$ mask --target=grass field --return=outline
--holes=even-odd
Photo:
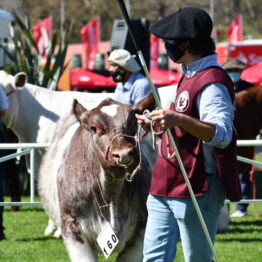
[[[44,237],[43,232],[47,223],[47,218],[42,207],[22,207],[19,212],[11,212],[9,207],[5,207],[4,220],[5,232],[8,240],[0,242],[0,262],[70,262],[63,244],[62,240],[49,237]],[[229,233],[217,235],[217,240],[215,246],[216,251],[220,262],[262,262],[262,217],[254,217],[253,205],[250,205],[248,210],[250,215],[244,218],[234,219],[231,223]],[[181,248],[180,248],[175,262],[184,262]],[[114,262],[114,256],[110,257],[107,261],[101,254],[100,261],[105,262],[105,261]],[[262,204],[257,204],[258,213],[262,215]],[[232,213],[235,205],[231,205]]]

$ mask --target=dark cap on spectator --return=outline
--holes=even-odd
[[[174,13],[167,16],[162,19],[150,27],[150,31],[155,35],[160,38],[169,40],[183,38],[189,39],[194,38],[199,38],[210,37],[213,29],[213,24],[211,18],[207,12],[199,8],[193,7],[186,7],[180,9]]]
[[[246,68],[246,64],[240,60],[235,58],[230,58],[226,60],[222,65],[225,70],[242,70]]]

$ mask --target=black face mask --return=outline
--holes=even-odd
[[[185,53],[178,45],[170,43],[171,42],[166,41],[165,43],[165,47],[167,55],[168,55],[173,62],[177,62]]]
[[[118,82],[123,82],[125,78],[126,74],[124,71],[115,71],[117,72],[112,72],[111,75],[113,79],[113,81]]]

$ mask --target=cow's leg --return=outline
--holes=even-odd
[[[57,227],[56,231],[54,233],[54,237],[57,238],[61,238],[61,228],[59,227]]]
[[[94,252],[86,240],[85,240],[82,242],[75,240],[69,237],[63,237],[64,242],[66,246],[71,262],[97,262],[98,260],[98,258],[97,253]]]
[[[133,241],[132,243],[127,243],[124,249],[119,253],[117,257],[116,262],[142,262],[143,258],[143,242],[145,230],[143,229],[144,230],[140,230],[140,231]]]

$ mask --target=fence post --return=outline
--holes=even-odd
[[[31,170],[30,175],[30,201],[31,203],[35,202],[35,150],[33,147],[30,152],[30,172]]]

